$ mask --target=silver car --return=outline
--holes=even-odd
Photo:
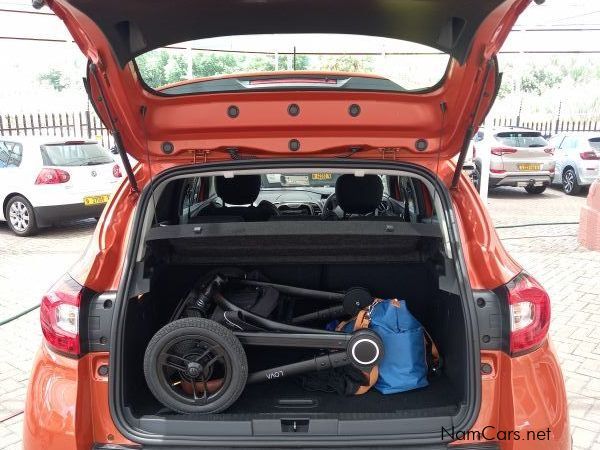
[[[550,143],[555,149],[555,155],[556,169],[553,182],[557,184],[561,184],[565,193],[569,195],[575,195],[580,192],[583,187],[589,185],[600,176],[600,133],[560,133],[550,139]]]
[[[522,128],[511,127],[507,128],[480,128],[473,139],[472,146],[474,169],[472,177],[477,188],[479,188],[482,155],[487,151],[490,158],[489,188],[504,186],[523,187],[529,194],[541,194],[551,182],[554,173],[555,165],[552,148],[539,132]]]

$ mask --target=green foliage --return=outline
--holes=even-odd
[[[563,58],[556,57],[546,60],[529,61],[525,64],[518,64],[517,59],[505,63],[502,68],[503,74],[502,84],[499,93],[499,98],[503,98],[518,92],[540,96],[556,89],[565,88],[569,89],[575,86],[585,84],[600,79],[600,64],[595,64],[585,60],[578,60],[570,58]]]
[[[266,72],[276,70],[274,59],[274,55],[246,55],[231,53],[195,53],[192,59],[192,74],[193,78],[199,78],[243,72]],[[135,59],[142,77],[149,86],[156,88],[175,82],[187,79],[187,62],[184,55],[163,49],[148,52]],[[293,55],[278,55],[278,70],[287,70],[293,66]],[[307,70],[309,65],[309,59],[307,55],[295,55],[295,70]]]
[[[330,56],[324,56],[320,58],[320,62],[321,70],[328,71],[351,72],[355,73],[366,72],[370,72],[372,69],[373,61],[373,57],[363,56],[361,57],[353,55],[334,55]]]
[[[198,78],[226,74],[236,73],[244,63],[245,57],[240,55],[225,53],[226,54],[204,53],[198,53],[193,56],[192,68],[193,76]]]
[[[38,80],[40,82],[46,82],[57,91],[60,92],[71,85],[70,80],[59,69],[52,68],[47,71],[39,75]]]
[[[136,63],[144,81],[150,86],[155,88],[184,79],[187,71],[187,64],[184,57],[180,54],[175,54],[164,49],[160,49],[146,53],[136,58]]]
[[[523,75],[521,79],[521,91],[528,93],[533,93],[538,95],[542,95],[542,92],[561,83],[564,77],[556,67],[557,66],[548,66],[544,67],[534,67]]]

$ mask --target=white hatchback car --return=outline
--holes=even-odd
[[[6,137],[0,137],[0,221],[7,221],[10,228],[16,235],[25,236],[32,235],[41,227],[64,221],[99,217],[106,203],[123,176],[120,167],[114,160],[112,155],[95,141],[83,140],[57,140],[51,137]]]

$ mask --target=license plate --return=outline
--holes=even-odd
[[[328,181],[333,179],[333,177],[332,173],[312,173],[311,175],[311,179],[317,181]]]
[[[523,164],[518,164],[518,167],[519,171],[539,171],[541,168],[541,164],[538,164],[527,163]]]
[[[89,206],[90,206],[107,203],[110,197],[107,193],[106,195],[90,196],[84,197],[84,205]]]

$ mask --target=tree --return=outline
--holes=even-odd
[[[186,79],[187,75],[187,63],[183,55],[179,54],[172,54],[169,58],[165,67],[165,84],[167,84],[179,81]]]
[[[349,72],[355,73],[358,72],[370,72],[372,69],[373,61],[373,57],[360,57],[352,55],[338,55],[336,56],[327,56],[321,57],[320,64],[320,70],[330,71]]]
[[[55,68],[52,68],[47,71],[39,75],[38,79],[40,83],[46,82],[57,91],[60,92],[71,85],[70,80],[59,70]]]
[[[561,83],[563,77],[559,70],[554,66],[544,66],[542,67],[533,67],[522,76],[521,81],[521,89],[525,92],[538,94],[536,95],[541,95],[546,89],[551,88]]]
[[[246,57],[227,53],[225,54],[207,53],[199,53],[193,56],[192,68],[194,77],[204,77],[227,74],[233,73],[241,71]]]
[[[146,53],[136,58],[136,63],[142,77],[147,84],[153,88],[157,88],[164,85],[182,80],[186,78],[187,70],[187,64],[183,55],[171,52],[164,49],[160,49]]]

